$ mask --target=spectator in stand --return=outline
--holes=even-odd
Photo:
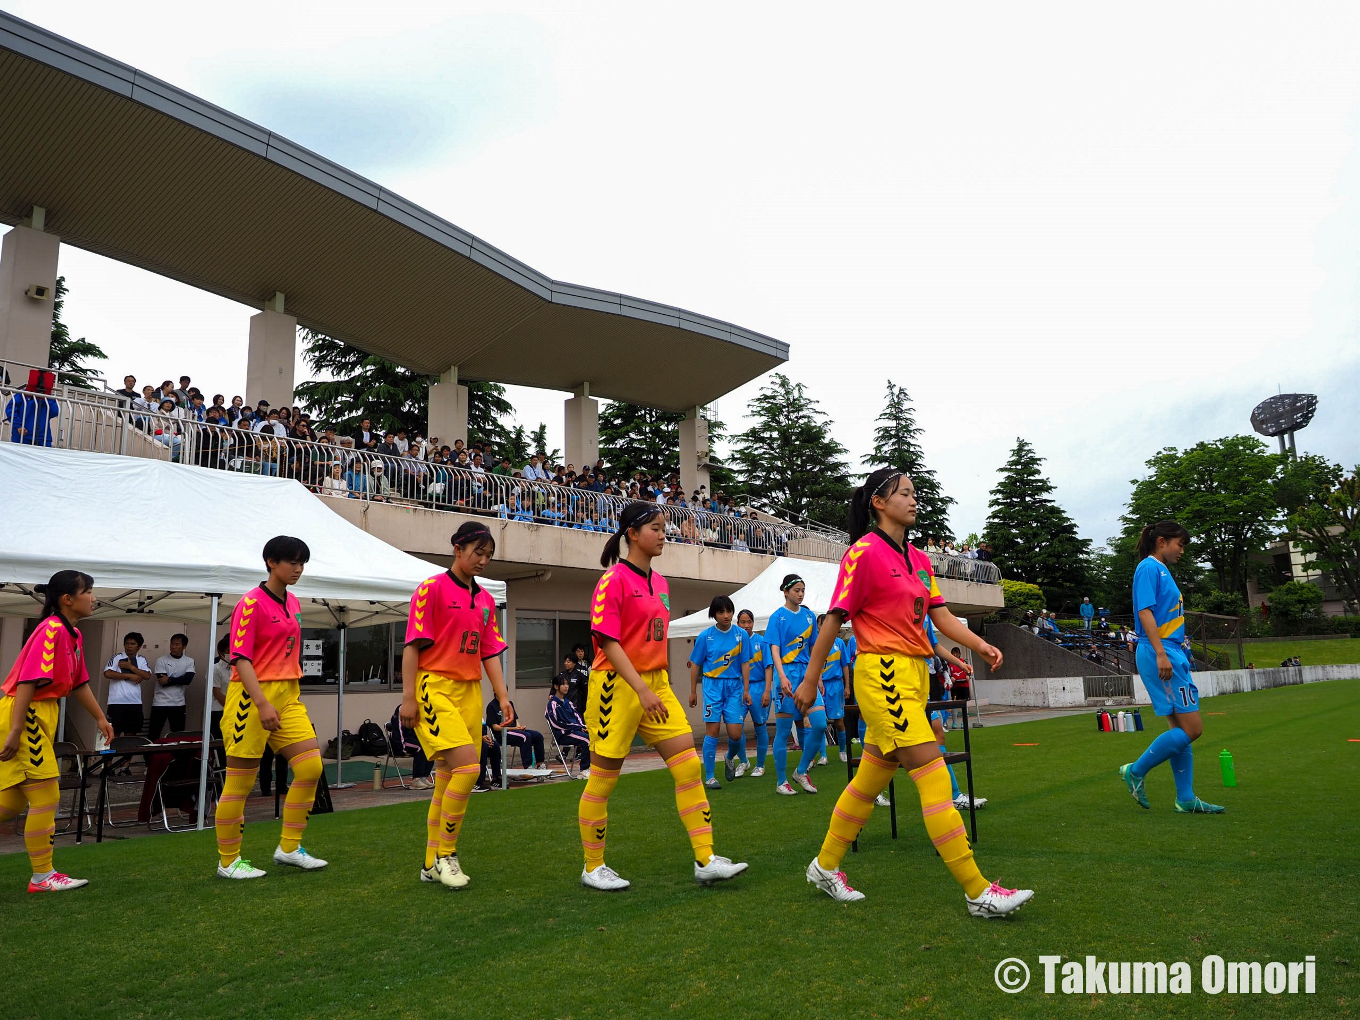
[[[156,397],[158,404],[162,401],[167,400],[177,403],[178,402],[173,381],[166,379],[156,391]]]
[[[1087,660],[1097,664],[1104,664],[1104,657],[1098,648],[1093,645],[1091,649],[1085,657]]]
[[[26,391],[15,393],[5,405],[4,420],[10,423],[10,441],[18,444],[49,447],[53,445],[53,424],[59,413],[59,405],[55,399],[30,389]]]
[[[139,398],[140,394],[136,387],[136,377],[132,375],[128,375],[124,377],[124,386],[122,389],[115,391],[117,395],[126,399],[130,404]]]
[[[227,415],[228,421],[233,427],[240,417],[244,407],[244,401],[242,396],[238,395],[234,395],[227,409]]]
[[[992,562],[993,558],[990,546],[987,542],[979,543],[977,559],[987,562]]]
[[[544,759],[544,749],[543,736],[540,732],[526,728],[519,723],[520,715],[512,700],[511,707],[513,722],[508,725],[503,725],[503,717],[499,703],[494,697],[488,704],[485,715],[486,724],[490,727],[497,741],[504,735],[506,745],[520,748],[521,761],[524,768],[532,768],[542,763]]]
[[[174,400],[169,398],[163,398],[160,402],[157,413],[161,417],[155,424],[153,434],[161,444],[170,448],[172,461],[178,462],[183,441],[179,422],[182,416]]]
[[[322,486],[322,490],[325,495],[337,497],[349,497],[349,485],[344,476],[341,466],[337,463],[332,466],[330,476],[325,479]]]
[[[206,422],[206,406],[204,397],[201,393],[195,392],[189,399],[185,413],[186,418],[191,421],[201,423]]]
[[[390,502],[395,494],[387,477],[383,463],[377,463],[372,466],[371,476],[369,481],[370,487],[370,498],[375,501]]]
[[[370,419],[366,418],[361,421],[360,427],[352,437],[355,449],[359,451],[367,450],[372,451],[376,449],[381,439],[377,432],[372,430]]]
[[[140,734],[144,721],[142,684],[153,679],[147,660],[139,654],[145,642],[139,632],[129,632],[124,636],[123,651],[114,655],[107,664],[104,674],[109,683],[106,715],[116,736]]]
[[[590,741],[582,716],[568,697],[572,670],[566,669],[554,679],[552,692],[545,710],[545,716],[558,744],[564,752],[569,747],[577,747],[579,758],[578,778],[589,781],[590,755]],[[574,658],[568,657],[567,663],[574,663]]]
[[[156,683],[150,716],[149,738],[154,741],[160,737],[162,728],[168,721],[171,732],[184,731],[186,723],[185,690],[195,677],[195,661],[184,653],[189,639],[183,634],[174,634],[170,640],[170,652],[157,660],[154,668]]]
[[[396,430],[393,442],[397,449],[398,455],[404,457],[411,446],[404,428],[400,428]]]
[[[395,434],[389,431],[384,434],[383,441],[377,445],[374,452],[382,457],[395,458],[400,456],[400,452],[397,446]]]
[[[1084,597],[1079,608],[1079,612],[1083,622],[1083,629],[1088,632],[1092,630],[1092,624],[1095,613],[1095,608],[1090,601],[1089,597]]]
[[[191,379],[186,375],[180,377],[179,387],[173,389],[172,394],[177,403],[182,407],[187,407],[191,399],[190,388]]]

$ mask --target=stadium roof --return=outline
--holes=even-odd
[[[462,377],[570,391],[586,381],[595,395],[676,411],[704,404],[788,360],[786,343],[676,307],[553,280],[456,226],[285,138],[117,61],[0,11],[0,123],[6,124],[0,154],[0,223],[19,223],[35,205],[46,209],[46,229],[71,244],[259,308],[280,290],[298,323],[417,370],[434,374],[456,364]]]

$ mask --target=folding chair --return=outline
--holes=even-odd
[[[158,778],[151,804],[151,816],[148,821],[148,827],[154,826],[154,817],[158,804],[163,825],[167,832],[181,831],[197,827],[196,811],[180,825],[172,825],[168,812],[167,795],[179,797],[189,796],[197,798],[202,752],[201,747],[192,758],[192,768],[185,769],[180,754],[176,754]],[[162,742],[202,741],[202,731],[183,731],[168,734]],[[210,804],[215,803],[215,790],[211,783],[206,795]],[[214,814],[210,807],[208,815]]]
[[[388,752],[384,758],[381,770],[380,785],[385,788],[389,767],[395,771],[401,789],[408,788],[406,778],[401,769],[396,763],[402,759],[413,760],[413,753],[407,749],[406,744],[397,742],[399,738],[395,736],[390,729],[384,728]]]
[[[146,759],[140,755],[134,758],[127,759],[129,767],[134,763],[141,766],[140,772],[120,778],[117,773],[111,773],[105,780],[106,791],[105,804],[105,826],[110,827],[125,827],[138,825],[135,815],[130,821],[115,822],[113,816],[113,791],[117,788],[140,787],[144,784]],[[109,747],[115,752],[128,752],[151,746],[152,742],[144,736],[123,735],[114,738]],[[101,767],[110,768],[113,761],[107,761]]]
[[[574,744],[564,748],[557,739],[555,729],[549,723],[548,732],[551,743],[551,748],[547,753],[554,754],[561,763],[567,778],[575,778],[566,752],[573,749],[577,751],[576,760],[578,764],[578,775],[580,755],[579,750]]]
[[[57,759],[70,758],[75,762],[75,773],[60,771],[58,780],[59,797],[67,791],[72,791],[71,805],[63,816],[59,799],[57,815],[66,819],[66,825],[55,830],[60,833],[71,832],[71,824],[77,817],[80,792],[85,786],[85,779],[82,759],[79,755],[77,746],[71,741],[53,742],[53,752]],[[91,824],[88,799],[87,795],[83,824],[87,829]]]

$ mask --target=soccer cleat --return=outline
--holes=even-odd
[[[1007,889],[995,881],[975,899],[965,896],[969,913],[973,916],[986,918],[1003,917],[1018,910],[1022,906],[1034,895],[1033,890],[1015,889]]]
[[[494,788],[491,786],[477,781],[474,785],[471,791],[473,793],[482,793],[489,792]]]
[[[326,867],[329,862],[311,855],[300,844],[297,849],[291,853],[283,851],[281,847],[276,848],[273,857],[274,863],[297,867],[303,870],[318,870]]]
[[[735,762],[729,759],[725,761],[724,766],[726,782],[730,783],[734,781],[736,777]]]
[[[954,800],[954,806],[961,811],[969,809],[969,795],[962,791],[959,796]],[[972,806],[975,810],[983,808],[988,802],[987,798],[973,797],[972,802]]]
[[[438,869],[436,860],[436,865],[428,868],[422,867],[420,871],[420,881],[423,883],[439,883]]]
[[[593,870],[583,870],[581,877],[581,884],[586,887],[604,891],[621,891],[629,888],[630,882],[624,879],[606,865],[602,864]]]
[[[456,852],[451,854],[437,858],[435,867],[440,883],[446,887],[455,890],[464,888],[470,883],[470,878],[462,870]]]
[[[745,760],[738,760],[734,772],[734,778],[740,778],[748,772],[750,767]]]
[[[798,789],[786,781],[776,787],[776,793],[783,795],[794,795],[798,793]]]
[[[590,769],[585,769],[578,772],[577,778],[584,781],[588,781],[590,778]]]
[[[721,783],[715,778],[705,779],[704,786],[707,789],[714,790],[721,789],[722,787]]]
[[[809,793],[818,793],[817,787],[812,783],[807,775],[795,773],[793,778],[803,790]]]
[[[1216,814],[1225,813],[1225,807],[1204,802],[1196,796],[1193,802],[1184,802],[1177,800],[1174,809],[1176,813],[1207,814]]]
[[[839,753],[839,760],[843,763],[848,762],[848,755],[844,750]]]
[[[1134,776],[1132,772],[1133,763],[1120,766],[1119,774],[1128,788],[1129,792],[1142,808],[1150,809],[1145,793],[1143,778]]]
[[[822,867],[815,857],[808,866],[805,873],[807,881],[828,894],[835,900],[841,902],[851,902],[865,899],[864,894],[851,888],[843,871],[828,871]]]
[[[704,886],[731,879],[748,869],[747,863],[735,863],[724,857],[714,854],[710,858],[707,864],[702,866],[696,861],[694,867],[695,881]]]
[[[750,775],[754,778],[764,777],[765,769],[761,766],[756,766],[750,770]]]
[[[823,766],[828,764],[828,760],[827,755],[823,754],[816,760],[816,765]]]
[[[263,877],[268,873],[252,866],[251,862],[238,856],[233,861],[230,865],[224,867],[219,863],[217,870],[218,877],[236,880],[254,879]]]
[[[54,872],[40,882],[29,881],[28,888],[28,893],[40,893],[68,891],[86,886],[89,881],[84,879],[74,879],[60,872]]]
[[[885,793],[879,793],[875,799],[875,805],[882,807],[891,807],[891,802]]]

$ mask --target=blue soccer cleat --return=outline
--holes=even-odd
[[[1133,774],[1133,763],[1120,766],[1119,774],[1124,781],[1131,796],[1145,809],[1150,808],[1144,789],[1144,779]]]
[[[1175,804],[1175,813],[1201,814],[1218,814],[1225,813],[1225,807],[1204,802],[1196,796],[1192,802],[1184,802],[1177,800]]]

